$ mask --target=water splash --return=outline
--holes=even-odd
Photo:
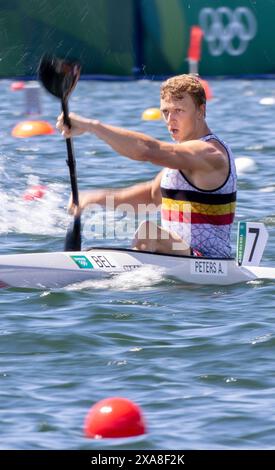
[[[161,268],[148,266],[143,266],[136,271],[127,272],[115,275],[107,278],[94,280],[90,280],[68,286],[64,289],[72,291],[95,289],[104,289],[120,291],[142,290],[149,289],[158,285],[165,280],[164,272]]]

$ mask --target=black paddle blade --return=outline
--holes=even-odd
[[[67,231],[64,246],[64,251],[81,251],[81,222],[80,217],[75,217],[72,227],[70,227]]]
[[[51,92],[50,93],[63,101],[67,101],[68,97],[75,87],[80,75],[81,67],[78,61],[74,61],[72,62],[67,60],[58,58],[54,56],[44,55],[41,59],[38,68],[38,77],[47,91]]]

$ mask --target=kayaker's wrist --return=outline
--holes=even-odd
[[[99,123],[99,121],[98,120],[90,119],[89,118],[87,125],[87,131],[91,133],[95,133],[97,127]]]

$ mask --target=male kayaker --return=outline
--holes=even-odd
[[[139,204],[150,204],[161,205],[162,226],[157,226],[148,221],[144,221],[137,230],[133,244],[135,249],[163,253],[227,258],[231,255],[230,234],[235,212],[236,190],[236,171],[231,150],[223,141],[211,132],[205,120],[206,106],[205,91],[198,78],[192,75],[178,75],[162,83],[160,107],[169,132],[175,143],[166,143],[141,133],[105,124],[97,120],[87,118],[71,113],[71,130],[63,124],[63,115],[58,116],[57,127],[66,138],[89,132],[105,142],[120,155],[142,162],[148,161],[165,168],[153,180],[122,189],[107,189],[96,191],[88,191],[80,193],[80,211],[90,204],[106,205],[106,197],[113,196],[115,207],[123,203],[131,204],[137,210]],[[75,213],[76,209],[70,202],[70,210]]]

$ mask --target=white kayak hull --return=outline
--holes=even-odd
[[[37,288],[43,289],[63,287],[74,283],[101,278],[138,269],[143,266],[153,266],[161,270],[165,276],[171,276],[187,283],[211,285],[229,285],[261,278],[275,279],[275,269],[271,268],[239,266],[234,259],[218,259],[187,257],[172,255],[166,255],[123,249],[106,248],[102,249],[98,248],[87,251],[75,252],[61,252],[0,255],[0,287]]]

